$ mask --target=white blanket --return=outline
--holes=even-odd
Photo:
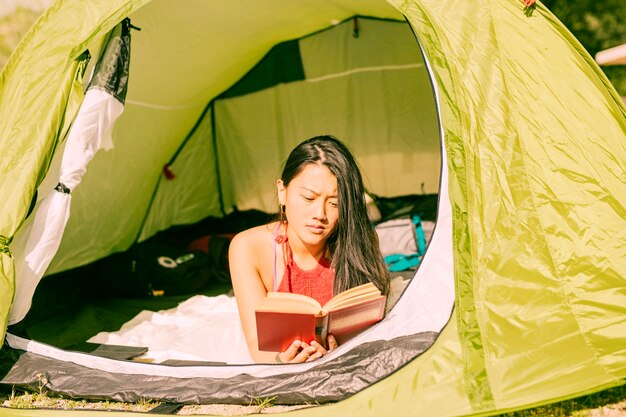
[[[245,340],[239,317],[235,298],[224,295],[213,297],[197,295],[181,303],[175,308],[157,312],[143,311],[126,323],[117,332],[101,332],[88,340],[93,343],[149,347],[148,352],[138,358],[161,363],[166,360],[182,360],[224,362],[231,364],[252,363]]]

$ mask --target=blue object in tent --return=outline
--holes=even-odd
[[[385,262],[387,265],[389,271],[394,272],[398,272],[408,270],[418,266],[421,262],[421,258],[419,254],[415,253],[406,255],[402,254],[392,254],[384,257]]]
[[[415,225],[416,229],[417,244],[418,254],[423,255],[426,250],[426,241],[424,231],[421,222],[421,217],[418,215],[413,215],[412,220]]]
[[[418,215],[412,215],[412,221],[415,226],[416,239],[417,243],[417,253],[409,254],[391,254],[384,257],[384,259],[389,271],[394,272],[399,272],[415,268],[420,264],[422,256],[423,256],[426,250],[426,241],[424,231],[421,222],[421,217]]]

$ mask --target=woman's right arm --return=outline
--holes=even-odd
[[[255,238],[257,238],[252,231],[246,231],[235,236],[230,245],[229,252],[229,265],[234,292],[244,333],[250,354],[253,360],[258,363],[288,363],[303,362],[309,359],[312,360],[317,358],[317,350],[305,343],[296,341],[283,353],[259,351],[257,336],[255,310],[267,294],[267,291],[260,274],[258,257],[260,251],[256,251]]]

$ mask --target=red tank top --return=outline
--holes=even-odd
[[[292,252],[288,243],[285,240],[282,245],[285,268],[282,280],[278,288],[278,292],[290,292],[305,295],[315,299],[322,305],[332,298],[333,294],[334,272],[331,267],[330,261],[324,257],[320,258],[317,265],[312,270],[302,270],[293,260]]]

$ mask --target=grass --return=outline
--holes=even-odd
[[[268,397],[264,398],[258,397],[254,399],[254,405],[259,408],[259,414],[265,408],[273,406],[275,404],[273,404],[277,397]]]
[[[617,387],[586,396],[544,406],[500,415],[506,417],[626,417],[626,385]],[[0,404],[6,407],[17,408],[31,408],[78,409],[136,411],[147,412],[159,405],[157,401],[147,399],[132,403],[128,403],[108,401],[94,401],[71,399],[50,396],[44,391],[45,378],[40,377],[39,386],[37,390],[17,392],[14,387],[8,395],[0,393]],[[275,397],[262,398],[257,396],[245,409],[232,409],[235,414],[257,414],[269,411],[274,407]],[[203,406],[184,406],[179,414],[203,413]],[[225,414],[233,413],[229,408],[225,408]]]
[[[505,417],[577,417],[597,416],[626,417],[626,385],[616,387],[593,394],[535,408],[510,413],[500,414]]]
[[[32,393],[28,392],[19,394],[13,391],[9,397],[1,404],[6,407],[22,409],[31,409],[46,408],[70,410],[86,409],[103,410],[134,411],[148,412],[160,403],[150,400],[142,400],[136,403],[127,403],[104,401],[95,401],[68,399],[61,397],[53,397],[49,396],[45,393]]]
[[[77,409],[113,410],[126,411],[149,411],[161,403],[146,398],[134,403],[112,402],[107,400],[103,401],[90,401],[83,399],[66,399],[61,396],[55,397],[50,396],[45,392],[46,379],[42,374],[38,374],[38,386],[37,390],[17,392],[15,387],[12,388],[11,392],[7,398],[0,397],[0,404],[5,407],[24,409],[49,408],[70,410]]]

